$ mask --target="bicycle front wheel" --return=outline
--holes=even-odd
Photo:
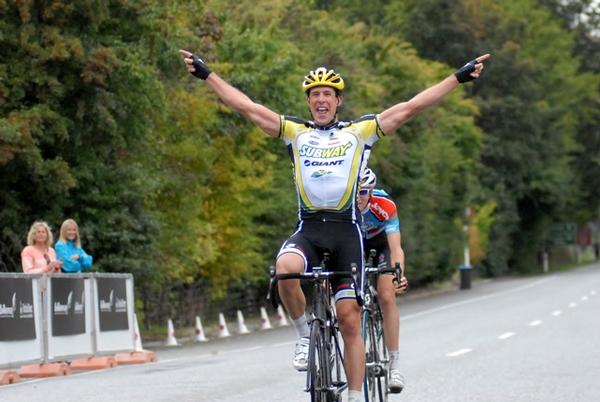
[[[365,310],[362,315],[362,333],[365,344],[366,358],[366,366],[364,386],[365,401],[372,402],[378,401],[383,402],[387,402],[387,373],[385,356],[386,354],[381,323],[372,316],[369,310]]]
[[[307,376],[308,391],[311,397],[311,402],[329,402],[333,401],[333,392],[330,361],[329,357],[330,353],[330,347],[328,347],[325,337],[324,330],[319,322],[316,320],[311,323],[311,328],[309,352]]]
[[[385,335],[383,325],[383,315],[378,304],[375,317],[373,319],[374,337],[375,337],[377,346],[379,363],[381,370],[378,380],[378,384],[379,400],[382,402],[388,402],[388,390],[389,364],[390,360],[388,350],[385,341]]]

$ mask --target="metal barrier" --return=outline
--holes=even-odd
[[[41,361],[44,357],[42,300],[41,296],[44,278],[40,275],[28,275],[22,274],[0,273],[0,367],[10,367],[21,362],[28,362]]]
[[[121,351],[135,351],[134,295],[133,275],[129,274],[95,274],[93,283],[94,303],[94,310],[96,314],[94,319],[95,337],[95,353],[103,353]]]
[[[44,363],[81,356],[94,356],[109,353],[135,350],[134,296],[133,279],[132,274],[66,274],[38,275],[7,273],[0,273],[0,368],[10,368],[26,363]]]
[[[55,274],[46,278],[45,306],[48,310],[43,313],[46,320],[46,350],[45,361],[49,361],[84,355],[91,355],[95,353],[92,340],[92,319],[93,313],[91,288],[89,275],[73,274]]]

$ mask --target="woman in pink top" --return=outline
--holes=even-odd
[[[56,255],[55,250],[51,247],[53,243],[53,235],[47,223],[42,221],[38,221],[33,223],[29,231],[27,238],[27,246],[22,250],[21,254],[22,268],[25,273],[50,273],[60,271],[61,261],[56,259]]]

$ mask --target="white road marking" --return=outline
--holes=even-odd
[[[235,350],[231,351],[235,353],[236,353],[252,351],[262,349],[266,347],[264,346],[260,345],[262,346],[257,346],[244,348]]]
[[[507,332],[498,336],[497,339],[504,340],[509,338],[515,335],[515,333],[513,332]]]
[[[590,295],[593,295],[591,296],[596,295],[596,291],[595,290],[591,290]]]
[[[585,295],[581,297],[581,301],[586,301],[588,300],[588,296]]]
[[[569,305],[570,308],[573,308],[577,306],[577,303],[575,302],[571,302]]]
[[[479,301],[490,299],[528,289],[546,282],[557,279],[554,277],[550,277],[539,280],[533,283],[516,288],[484,296],[478,297],[471,299],[449,304],[439,307],[400,317],[403,321],[408,320],[426,315],[435,313],[443,311],[451,308],[469,304],[476,303],[481,302]]]
[[[561,310],[556,310],[552,312],[552,315],[555,316],[559,316],[561,314]]]
[[[472,349],[468,348],[464,348],[447,354],[446,356],[449,357],[455,357],[468,353],[472,351]]]
[[[541,320],[535,320],[529,323],[530,326],[537,326],[543,323],[542,322]]]
[[[266,348],[266,346],[262,345],[261,346],[257,346],[244,348],[222,351],[218,354],[224,355],[231,354],[244,353],[246,352],[258,350]]]

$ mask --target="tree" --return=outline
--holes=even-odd
[[[154,71],[153,60],[147,54],[148,44],[154,36],[152,14],[155,9],[135,3],[86,1],[76,3],[57,1],[50,3],[25,1],[14,3],[1,2],[0,49],[2,79],[0,83],[0,181],[2,185],[0,223],[3,230],[0,240],[4,270],[19,270],[18,258],[28,226],[36,219],[45,219],[57,228],[65,217],[73,217],[80,223],[86,247],[96,258],[96,269],[152,275],[153,242],[157,231],[156,221],[144,208],[145,196],[151,184],[137,161],[156,121],[161,118],[164,101],[162,87]]]
[[[465,0],[458,2],[435,0],[420,2],[409,0],[390,5],[387,29],[391,32],[400,28],[423,55],[455,65],[474,52],[489,51],[494,54],[483,79],[474,85],[472,93],[481,109],[477,122],[485,133],[480,180],[486,190],[480,196],[480,202],[494,199],[497,206],[491,232],[489,254],[485,261],[486,271],[491,274],[505,273],[511,266],[520,269],[531,268],[533,259],[547,236],[545,229],[549,221],[568,215],[567,204],[580,204],[577,173],[573,168],[573,154],[580,146],[576,141],[577,133],[590,121],[590,108],[595,104],[597,76],[578,74],[579,60],[570,56],[574,51],[573,35],[566,31],[543,9],[533,1],[511,2]],[[441,27],[437,36],[435,30],[428,30],[423,36],[416,27],[421,27],[426,20],[428,26]],[[444,44],[451,37],[450,45]]]

